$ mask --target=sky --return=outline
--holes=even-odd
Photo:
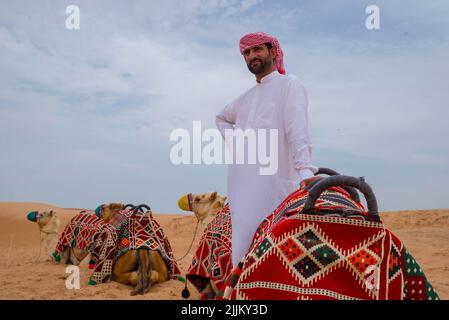
[[[348,175],[364,177],[376,194],[380,210],[395,210],[449,208],[449,148],[446,138],[449,134],[449,2],[445,0],[376,1],[350,0],[309,1],[227,0],[153,1],[0,1],[0,201],[43,202],[63,207],[94,208],[103,202],[148,203],[156,213],[180,213],[176,200],[183,194],[216,191],[227,194],[226,165],[173,165],[170,160],[170,133],[177,128],[192,130],[192,121],[201,120],[204,129],[215,127],[215,115],[223,107],[255,84],[254,76],[249,72],[237,47],[240,37],[249,32],[262,31],[275,35],[283,46],[286,71],[300,78],[308,91],[311,139],[313,144],[313,164],[320,167],[329,167]],[[76,4],[80,11],[80,29],[66,29],[66,7]],[[365,25],[368,5],[379,6],[380,30],[368,30]]]

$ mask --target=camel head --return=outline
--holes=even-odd
[[[124,204],[120,203],[111,203],[109,204],[104,204],[100,206],[95,210],[98,217],[100,217],[107,223],[120,211],[124,209]]]
[[[37,222],[39,229],[49,232],[57,232],[59,228],[60,222],[60,220],[56,212],[56,211],[50,209],[42,212],[34,211],[28,213],[27,218],[28,220],[33,222]]]
[[[200,222],[202,222],[209,216],[215,215],[219,210],[223,208],[227,196],[222,196],[215,192],[207,192],[209,193],[195,194],[187,194],[181,197],[178,201],[178,205],[180,209],[187,211],[192,211]]]

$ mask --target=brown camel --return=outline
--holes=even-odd
[[[117,260],[113,267],[112,280],[124,284],[130,283],[135,286],[138,278],[138,266],[145,266],[145,270],[142,271],[145,276],[148,277],[148,273],[152,285],[156,283],[161,283],[169,280],[169,272],[165,261],[158,250],[139,249],[141,250],[129,250]],[[120,203],[109,203],[111,204],[101,206],[102,216],[103,220],[108,224],[114,216],[120,211],[124,209],[124,205]]]
[[[156,283],[161,283],[169,280],[169,272],[165,261],[157,250],[139,249],[136,250],[129,250],[118,258],[115,262],[112,269],[112,280],[124,284],[130,284],[135,287],[131,294],[132,295],[147,293],[152,285]],[[89,251],[85,249],[66,247],[61,255],[61,262],[66,264],[70,263],[74,265],[79,265],[84,258],[89,255]],[[109,223],[113,217],[126,207],[120,203],[112,203],[100,206],[101,216],[104,222]]]

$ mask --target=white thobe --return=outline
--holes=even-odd
[[[232,226],[232,261],[234,268],[248,250],[257,227],[288,195],[297,189],[301,180],[312,177],[317,170],[311,163],[312,146],[308,131],[308,102],[305,88],[294,75],[281,75],[277,70],[262,78],[256,85],[229,104],[216,115],[216,124],[221,133],[225,138],[225,129],[268,129],[278,129],[278,171],[272,175],[260,175],[259,167],[267,167],[257,164],[232,164],[228,165],[228,192]]]

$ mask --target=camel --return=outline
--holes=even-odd
[[[141,249],[139,250],[129,250],[118,259],[114,265],[112,276],[112,280],[124,284],[132,283],[132,285],[136,285],[138,270],[137,266],[140,265],[139,261],[148,267],[150,281],[150,285],[157,283],[162,283],[169,280],[169,272],[166,263],[158,250],[153,250]],[[108,224],[114,216],[126,207],[121,203],[111,203],[108,205],[104,205],[100,206],[101,214],[104,221]]]
[[[55,210],[45,210],[47,211],[40,212],[34,211],[29,213],[27,217],[30,221],[37,223],[39,229],[40,235],[40,246],[38,258],[36,260],[38,261],[40,258],[43,251],[47,260],[52,259],[52,249],[56,245],[60,223],[60,220]]]
[[[178,201],[179,208],[185,211],[190,211],[194,213],[198,221],[203,227],[201,234],[206,237],[202,239],[197,249],[196,255],[188,272],[187,277],[192,283],[197,282],[195,286],[205,299],[214,299],[218,291],[217,283],[220,284],[226,279],[226,272],[230,272],[233,266],[230,260],[231,251],[230,234],[229,228],[231,224],[230,218],[229,207],[224,208],[224,204],[228,196],[222,196],[215,192],[206,192],[208,193],[194,194],[190,193],[182,196]],[[198,259],[204,247],[212,247],[216,248],[221,245],[223,250],[212,253],[209,259],[209,264],[219,264],[223,268],[222,273],[217,275],[210,267],[206,270],[199,270],[195,265],[194,261]],[[338,173],[330,169],[325,168],[321,168],[316,174],[336,175]],[[360,201],[356,191],[348,187],[347,190],[353,198]],[[222,236],[216,239],[213,234],[217,229],[222,231]],[[216,220],[218,212],[221,212],[221,218]],[[220,230],[220,224],[228,224],[228,227],[224,226]],[[204,227],[209,225],[209,230],[204,230]],[[315,181],[312,185],[319,181]]]
[[[130,250],[124,253],[113,263],[111,280],[125,285],[130,284],[135,287],[130,295],[143,294],[148,292],[153,284],[165,282],[169,279],[169,272],[166,264],[159,251],[155,250],[142,249]],[[109,223],[117,214],[126,207],[120,203],[112,203],[107,205],[102,205],[96,209],[97,219],[101,223],[92,227],[98,229],[98,235],[105,231],[101,229],[103,224],[114,229]],[[61,262],[65,264],[70,263],[74,265],[79,265],[90,252],[87,248],[81,248],[66,246],[61,255]]]
[[[227,196],[222,196],[217,193],[219,192],[206,192],[208,193],[194,194],[187,194],[181,197],[178,201],[179,208],[185,211],[190,211],[194,213],[198,221],[202,226],[201,234],[204,234],[205,230],[204,230],[207,225],[211,224],[217,216],[217,213],[223,209]],[[200,291],[203,297],[214,297],[218,291],[216,283],[210,276],[210,280],[204,289]],[[211,260],[218,260],[219,258],[214,255]],[[193,272],[192,276],[195,276],[195,272],[190,270],[189,272]]]

